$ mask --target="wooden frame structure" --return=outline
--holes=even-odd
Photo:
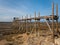
[[[28,18],[28,15],[26,17],[16,21],[19,21],[19,24],[20,22],[24,22],[24,24],[22,24],[22,28],[23,28],[23,26],[25,25],[25,29],[22,30],[26,30],[26,34],[28,32],[28,30],[35,30],[35,34],[37,32],[37,24],[39,25],[38,27],[40,29],[40,27],[41,25],[40,25],[40,21],[41,19],[45,19],[46,21],[50,21],[51,20],[52,21],[52,28],[49,26],[49,23],[48,25],[50,30],[50,29],[53,35],[53,38],[54,38],[54,35],[55,35],[55,29],[54,29],[54,20],[56,20],[56,30],[58,32],[58,18],[60,17],[58,16],[58,4],[56,4],[56,15],[54,15],[54,3],[52,4],[52,14],[50,16],[40,16],[40,13],[38,14],[38,17],[36,17],[36,12],[34,13],[35,17],[31,17],[31,15],[30,15],[30,18]],[[35,20],[35,23],[33,24],[31,23],[32,22],[32,20]],[[32,27],[34,25],[35,28],[33,29],[33,27]],[[30,28],[27,26],[30,25]],[[20,27],[19,27],[19,30],[20,30]],[[53,42],[54,42],[54,39],[53,39]],[[37,22],[39,22],[39,24]],[[38,32],[40,31],[38,30]],[[32,31],[31,32],[32,33]],[[48,22],[47,22],[48,23]],[[29,24],[28,24],[29,23]],[[28,28],[29,28],[29,29]],[[51,29],[50,28],[51,28]]]

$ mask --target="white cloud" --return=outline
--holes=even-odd
[[[6,13],[9,14],[11,13],[23,15],[27,12],[25,12],[21,10],[14,9],[6,8],[0,7],[0,13]]]
[[[26,12],[21,9],[21,10],[8,8],[2,7],[0,7],[0,20],[1,18],[0,22],[2,19],[2,21],[6,20],[5,21],[11,20],[11,18],[16,17],[18,17],[26,14]]]

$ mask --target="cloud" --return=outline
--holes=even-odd
[[[7,19],[11,20],[11,18],[15,17],[19,17],[20,15],[20,19],[22,15],[23,16],[27,13],[21,9],[21,10],[8,8],[4,7],[0,7],[0,16],[1,20],[0,21],[2,20],[2,21],[6,20],[7,22]],[[24,8],[26,8],[25,6]]]
[[[25,4],[20,4],[20,2],[16,0],[14,1],[11,0],[11,1],[8,0],[0,0],[0,18],[1,20],[0,21],[4,21],[5,20],[5,21],[11,21],[11,20],[13,17],[20,17],[21,18],[22,16],[25,16],[28,13],[28,9],[27,6]],[[11,1],[12,1],[12,2]],[[17,2],[16,1],[17,1]]]
[[[15,9],[6,8],[0,7],[0,13],[4,13],[11,14],[11,13],[16,14],[24,15],[26,13],[24,11]]]
[[[43,15],[43,16],[51,14],[51,11],[53,11],[51,10],[51,5],[48,4],[49,2],[47,3],[45,2],[43,3],[43,0],[39,2],[36,4],[34,0],[32,1],[30,0],[29,1],[22,1],[22,0],[0,0],[0,21],[10,21],[13,20],[13,17],[18,17],[21,18],[22,16],[24,16],[29,13],[29,14],[32,14],[32,16],[34,16],[34,11],[36,11],[38,13],[38,11],[41,11],[41,17]],[[60,9],[60,7],[59,8]],[[40,2],[41,2],[41,3]],[[46,4],[45,3],[46,3]],[[60,4],[60,3],[59,4]],[[44,5],[45,4],[45,5]]]

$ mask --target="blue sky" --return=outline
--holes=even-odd
[[[23,16],[25,17],[28,14],[29,17],[31,13],[31,16],[34,16],[34,14],[35,10],[38,16],[38,12],[40,12],[41,16],[50,15],[52,14],[52,2],[54,2],[55,6],[54,6],[55,9],[54,11],[56,15],[56,3],[58,3],[58,9],[59,9],[59,12],[60,12],[60,0],[0,0],[0,21],[12,21],[13,20],[13,17],[18,17],[21,18]],[[60,13],[59,13],[60,14]],[[60,15],[59,16],[60,16]]]

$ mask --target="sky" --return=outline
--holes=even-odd
[[[16,17],[20,18],[21,19],[23,15],[23,17],[24,19],[26,15],[30,16],[30,14],[32,18],[34,15],[35,10],[36,12],[37,17],[38,16],[38,12],[40,12],[40,15],[43,16],[47,16],[48,14],[48,16],[52,14],[52,2],[54,2],[54,9],[55,7],[54,12],[56,15],[56,4],[58,4],[58,13],[60,17],[60,0],[0,0],[0,21],[13,21],[13,18]]]

